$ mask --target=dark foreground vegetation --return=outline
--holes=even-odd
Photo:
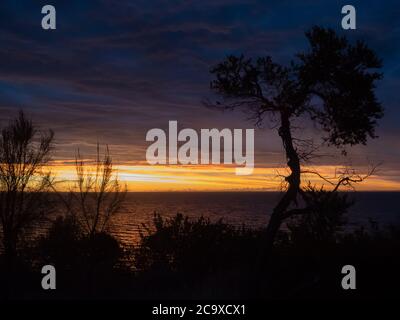
[[[288,231],[280,233],[273,251],[265,256],[265,230],[237,229],[220,221],[212,223],[206,218],[191,220],[179,214],[173,218],[165,220],[157,214],[154,218],[155,232],[143,231],[141,244],[134,248],[122,248],[117,240],[105,232],[97,233],[93,236],[87,236],[71,218],[60,218],[56,220],[47,235],[21,249],[12,266],[6,264],[2,255],[1,262],[1,298],[6,299],[187,299],[216,299],[239,298],[243,299],[310,298],[324,299],[329,298],[395,298],[400,281],[399,271],[400,229],[394,228],[380,230],[374,225],[367,231],[361,228],[351,233],[344,233],[321,228],[319,232],[310,232],[308,222],[293,222]],[[45,291],[41,287],[41,267],[46,264],[55,265],[57,272],[57,289]],[[341,268],[348,264],[355,265],[357,272],[357,289],[344,291],[341,286]]]

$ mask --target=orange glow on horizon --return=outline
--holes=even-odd
[[[235,166],[213,165],[155,165],[153,166],[145,164],[119,164],[114,166],[115,171],[120,181],[126,185],[129,192],[151,192],[174,191],[279,191],[281,186],[282,180],[281,176],[286,174],[286,168],[282,167],[256,167],[251,175],[243,176],[235,175]],[[54,161],[49,167],[58,182],[57,187],[61,192],[67,190],[76,177],[74,163],[70,161]],[[377,175],[373,175],[361,183],[355,184],[356,190],[361,191],[400,191],[400,182],[388,179],[382,176]],[[324,185],[328,190],[330,185],[314,175],[303,175],[303,182],[311,181],[311,183],[319,186]],[[336,168],[335,166],[314,166],[312,170],[318,170],[319,173],[325,176],[333,176]]]

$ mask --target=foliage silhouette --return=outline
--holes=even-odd
[[[2,237],[5,256],[12,260],[16,256],[18,243],[24,232],[31,228],[54,208],[48,193],[51,189],[53,181],[50,172],[44,170],[44,166],[50,161],[54,131],[41,131],[20,111],[17,117],[1,130],[0,141],[0,221],[2,228]]]
[[[136,267],[141,270],[149,270],[153,269],[164,270],[168,270],[185,273],[212,272],[243,263],[243,261],[237,261],[238,257],[243,260],[247,260],[243,253],[243,246],[250,250],[245,251],[249,260],[257,249],[259,244],[259,232],[244,228],[236,228],[230,225],[226,224],[221,220],[213,223],[207,218],[203,217],[193,220],[180,214],[175,215],[174,217],[164,219],[160,214],[155,214],[153,220],[154,230],[148,229],[146,234],[142,233],[141,238],[141,244],[135,256]]]
[[[230,56],[210,70],[215,77],[211,84],[211,88],[223,97],[223,100],[208,104],[222,109],[245,108],[250,112],[250,117],[258,126],[264,121],[266,116],[276,120],[279,134],[284,148],[290,175],[283,177],[287,186],[286,191],[272,212],[267,229],[267,251],[273,246],[275,237],[283,221],[294,215],[311,213],[314,205],[310,207],[297,208],[298,198],[303,198],[307,203],[307,197],[301,186],[303,164],[311,159],[315,153],[315,146],[312,139],[305,140],[294,137],[293,122],[301,117],[310,119],[323,130],[322,140],[327,144],[340,148],[346,154],[344,147],[366,143],[368,137],[375,138],[375,127],[378,121],[383,115],[383,110],[374,93],[376,83],[383,75],[377,71],[381,66],[381,62],[373,51],[363,42],[359,41],[354,44],[349,43],[346,38],[338,35],[332,30],[314,26],[306,35],[310,48],[308,52],[297,54],[297,61],[292,61],[288,67],[274,63],[270,56],[258,58],[254,61],[243,56]],[[354,171],[348,170],[345,175],[341,175],[333,189],[335,193],[341,185],[350,185],[356,182],[361,182],[364,178],[358,176],[354,177]],[[311,172],[322,177],[318,172]]]
[[[84,269],[90,266],[96,266],[96,268],[111,268],[116,265],[122,253],[119,242],[115,238],[108,234],[103,232],[88,236],[80,227],[76,220],[72,216],[60,217],[55,220],[45,236],[41,237],[38,244],[40,254],[44,262],[54,264],[63,269],[70,269],[79,268]]]
[[[348,199],[348,194],[344,193],[333,192],[327,191],[322,188],[317,188],[310,185],[304,189],[304,196],[310,211],[308,214],[293,215],[287,223],[292,242],[303,242],[308,241],[310,244],[335,242],[339,233],[344,231],[343,227],[346,223],[346,219],[345,215],[348,211],[349,207],[353,205],[354,201]]]
[[[112,159],[107,146],[103,158],[101,158],[99,145],[97,145],[97,150],[96,159],[92,167],[84,162],[78,149],[76,157],[75,164],[77,179],[76,183],[69,193],[68,198],[64,200],[68,214],[75,216],[76,220],[81,224],[81,229],[87,236],[92,237],[97,234],[105,232],[109,226],[111,217],[119,211],[123,202],[126,192],[126,187],[121,186],[118,179],[114,174]]]

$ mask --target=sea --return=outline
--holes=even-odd
[[[140,231],[145,233],[146,227],[152,230],[154,214],[158,213],[163,217],[168,218],[180,213],[194,219],[203,216],[208,218],[212,221],[220,220],[238,227],[261,228],[266,226],[274,206],[283,194],[278,192],[166,192],[162,193],[154,192],[128,193],[124,204],[119,212],[113,217],[110,230],[124,245],[136,245],[140,240]],[[400,192],[349,192],[349,198],[355,201],[346,216],[348,222],[346,228],[351,229],[363,226],[368,229],[373,224],[383,229],[391,225],[400,225]]]

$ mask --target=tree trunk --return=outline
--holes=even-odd
[[[286,179],[288,187],[286,192],[272,212],[267,228],[266,235],[266,249],[268,253],[273,247],[275,238],[285,217],[285,214],[290,205],[296,201],[297,194],[300,188],[300,161],[296,150],[294,147],[291,132],[289,116],[286,112],[282,111],[281,114],[281,125],[279,129],[279,134],[281,138],[286,152],[287,164],[291,172],[289,176]]]

